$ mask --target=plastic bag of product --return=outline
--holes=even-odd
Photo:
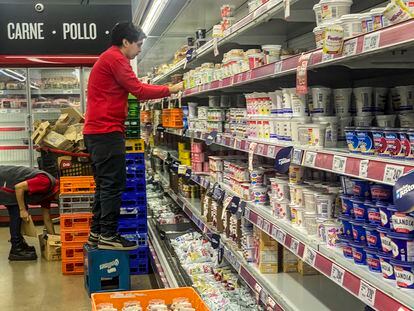
[[[168,311],[168,309],[167,305],[166,305],[164,300],[158,299],[152,299],[151,301],[150,299],[147,309],[147,311]]]
[[[111,303],[101,303],[97,305],[97,310],[100,311],[117,311],[117,309],[113,307],[113,304]]]
[[[124,302],[124,307],[123,305],[122,311],[143,311],[143,309],[140,303],[141,302],[135,301],[127,301],[129,302]]]

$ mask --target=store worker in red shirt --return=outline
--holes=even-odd
[[[118,221],[121,203],[121,195],[124,190],[126,179],[125,143],[124,124],[128,113],[127,100],[129,92],[141,100],[146,100],[166,97],[173,93],[179,92],[183,87],[181,83],[171,87],[145,84],[141,82],[133,71],[130,62],[140,53],[145,34],[131,23],[117,23],[112,31],[112,46],[102,53],[92,69],[88,83],[87,108],[84,129],[84,138],[88,151],[91,155],[92,163],[96,185],[96,189],[91,228],[88,243],[101,249],[131,250],[137,248],[136,242],[128,241],[117,233]]]
[[[34,247],[27,244],[21,233],[21,227],[22,221],[29,221],[29,216],[27,206],[29,204],[42,206],[43,219],[48,234],[55,234],[53,224],[50,217],[50,202],[56,199],[59,192],[59,183],[53,176],[46,172],[31,168],[20,166],[8,166],[0,165],[0,205],[5,205],[8,210],[10,220],[11,248],[9,255],[9,261],[37,260],[37,256]]]

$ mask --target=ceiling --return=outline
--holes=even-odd
[[[246,7],[247,0],[170,0],[160,19],[152,31],[148,34],[148,38],[144,42],[142,53],[138,56],[138,71],[141,76],[152,70],[150,69],[163,63],[169,63],[172,59],[175,52],[188,41],[185,39],[190,36],[195,37],[195,31],[199,28],[211,29],[213,25],[219,23],[220,19],[220,7],[224,4],[233,4],[236,8],[236,18]]]

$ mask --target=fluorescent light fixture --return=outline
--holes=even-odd
[[[170,0],[154,0],[146,17],[141,27],[145,34],[148,35],[151,31],[161,15],[169,1]]]
[[[1,73],[11,78],[20,82],[24,82],[26,81],[26,77],[20,74],[19,73],[9,69],[1,69],[0,72]]]

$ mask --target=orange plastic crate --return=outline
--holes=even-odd
[[[63,244],[61,249],[61,253],[62,261],[67,261],[65,262],[72,261],[82,261],[82,263],[84,258],[83,247],[83,243],[79,244]]]
[[[182,287],[182,288],[135,291],[129,291],[106,293],[95,293],[91,295],[92,303],[92,311],[98,311],[98,305],[102,303],[112,303],[114,308],[121,310],[123,307],[125,302],[132,301],[140,301],[141,306],[145,311],[148,306],[149,301],[153,299],[160,299],[165,301],[165,303],[169,305],[173,302],[174,298],[184,297],[189,299],[192,304],[192,307],[198,311],[209,311],[209,309],[194,289],[190,287]]]
[[[78,230],[80,229],[76,230],[61,230],[61,240],[62,244],[66,243],[70,243],[72,244],[77,243],[77,244],[81,243],[85,243],[88,239],[90,229],[84,229]]]
[[[151,121],[151,111],[141,111],[140,117],[141,123],[150,123]]]
[[[83,260],[78,260],[80,261],[62,261],[62,274],[67,275],[82,275],[84,272],[84,264]]]
[[[63,194],[93,194],[95,191],[95,182],[93,176],[77,176],[75,177],[61,177],[60,180],[60,193]]]
[[[60,215],[60,224],[61,230],[70,230],[85,229],[89,229],[91,224],[92,217],[92,213],[75,213],[73,214],[64,214]]]

